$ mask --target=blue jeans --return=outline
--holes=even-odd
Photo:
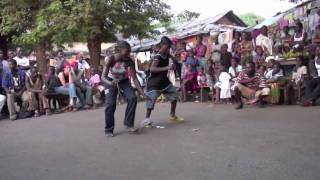
[[[128,79],[119,83],[119,88],[121,92],[125,97],[127,101],[127,106],[126,110],[125,115],[124,125],[128,127],[132,127],[134,126],[134,122],[137,103],[137,97],[135,93],[135,91],[132,87]],[[117,87],[115,86],[110,85],[106,85],[106,89],[108,89],[108,94],[106,94],[107,98],[106,98],[105,119],[105,131],[106,133],[110,132],[113,133],[114,127],[114,121],[115,123],[114,115],[116,108],[118,91],[119,91]]]
[[[57,87],[54,89],[56,93],[64,95],[69,95],[70,99],[75,98],[77,98],[76,92],[76,88],[74,84],[68,84],[66,87],[64,86]]]

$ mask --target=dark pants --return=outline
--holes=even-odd
[[[128,127],[132,127],[134,126],[134,122],[137,103],[137,98],[135,92],[130,83],[127,79],[126,81],[124,81],[119,83],[120,91],[125,97],[127,101],[127,106],[125,114],[124,125]],[[106,85],[106,89],[109,91],[106,98],[105,119],[106,126],[105,127],[105,132],[113,132],[114,128],[114,124],[115,120],[114,119],[114,115],[116,108],[117,101],[118,89],[116,86]]]
[[[313,101],[317,100],[320,96],[320,78],[316,78],[305,82],[306,92],[305,91],[305,96],[304,100],[309,101]]]

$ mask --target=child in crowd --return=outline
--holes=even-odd
[[[298,102],[302,100],[300,99],[301,95],[301,87],[303,83],[304,77],[305,76],[307,76],[308,72],[307,67],[303,64],[304,58],[301,56],[299,56],[296,61],[296,66],[293,71],[292,76],[285,88],[285,96],[284,101],[285,104],[289,104],[290,99],[290,94],[294,94],[297,98],[296,98]]]
[[[242,70],[242,66],[238,63],[238,61],[236,57],[233,57],[231,61],[231,66],[229,68],[228,73],[231,75],[232,79],[236,79],[239,74]]]
[[[280,64],[279,62],[275,62],[273,66],[272,70],[269,70],[266,75],[267,82],[268,84],[271,88],[271,93],[269,97],[268,99],[267,97],[267,101],[273,104],[275,104],[279,103],[280,97],[280,91],[279,84],[282,77],[284,76],[283,73],[282,69],[280,68]]]
[[[103,99],[105,92],[104,94],[105,89],[101,82],[101,78],[99,74],[99,70],[97,69],[91,68],[90,70],[91,78],[89,80],[89,84],[92,88],[93,92],[93,101],[95,106],[100,105],[103,103]]]
[[[184,101],[188,100],[186,99],[187,93],[196,93],[198,89],[197,78],[197,69],[199,65],[199,64],[198,60],[194,57],[194,52],[192,49],[188,51],[188,56],[185,63],[185,68],[183,76],[183,81],[181,85],[182,87],[183,101]]]
[[[199,68],[198,70],[197,77],[197,82],[199,87],[208,87],[206,76],[202,69],[203,68]]]
[[[256,55],[254,60],[256,67],[257,71],[260,67],[260,66],[265,64],[266,56],[266,54],[264,52],[262,47],[260,46],[256,46],[256,51],[255,49]]]
[[[232,97],[231,92],[231,79],[232,79],[231,75],[227,72],[226,73],[226,69],[224,65],[221,65],[220,68],[221,72],[219,76],[218,81],[215,85],[216,93],[216,99],[219,104],[220,100],[225,104],[230,103],[231,97]]]
[[[261,76],[265,77],[267,72],[267,67],[264,65],[262,65],[262,67],[261,65],[258,71],[258,72]]]

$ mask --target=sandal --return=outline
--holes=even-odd
[[[40,114],[38,110],[36,110],[34,116],[35,117],[40,117]]]

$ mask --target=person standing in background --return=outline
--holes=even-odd
[[[256,46],[260,46],[262,47],[264,52],[268,55],[272,55],[273,53],[273,42],[268,36],[268,28],[265,26],[264,25],[261,29],[261,33],[256,39]]]
[[[198,36],[197,39],[197,43],[195,49],[195,55],[196,57],[199,61],[200,65],[202,69],[205,69],[207,59],[206,61],[205,57],[207,49],[207,47],[203,44],[202,40],[203,42],[203,38],[202,36]]]
[[[18,67],[22,69],[23,70],[29,70],[30,68],[30,62],[28,58],[23,56],[23,49],[20,47],[19,46],[16,50],[16,55],[17,53],[16,57],[12,58],[15,60],[16,60]]]

